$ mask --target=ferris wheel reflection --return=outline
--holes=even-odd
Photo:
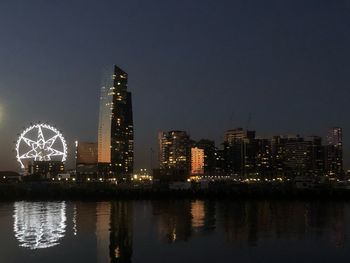
[[[14,203],[14,230],[15,236],[18,241],[20,246],[28,248],[33,250],[52,247],[58,245],[60,240],[65,236],[66,230],[66,206],[65,202],[25,202],[23,201]]]

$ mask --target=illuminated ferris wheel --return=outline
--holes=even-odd
[[[67,145],[65,140],[62,134],[55,128],[47,124],[36,124],[31,126],[22,132],[19,137],[16,144],[16,154],[17,160],[20,164],[21,168],[25,168],[25,163],[29,161],[60,161],[64,162],[67,157]]]

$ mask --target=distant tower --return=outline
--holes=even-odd
[[[132,103],[131,92],[127,91],[128,74],[115,65],[113,67],[106,71],[103,76],[100,101],[99,127],[98,130],[98,161],[100,169],[117,176],[127,176],[133,173],[133,163],[134,159],[133,146],[134,144]]]
[[[326,155],[326,165],[327,173],[330,175],[335,175],[335,176],[343,174],[343,143],[342,128],[336,127],[332,127],[328,132],[327,138]]]

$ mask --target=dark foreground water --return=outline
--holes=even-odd
[[[202,201],[184,200],[170,201],[127,201],[105,202],[28,202],[0,203],[0,262],[166,262],[270,262],[350,262],[350,253],[349,233],[350,227],[350,203],[335,202],[267,201]]]

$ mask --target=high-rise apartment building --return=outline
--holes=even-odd
[[[326,153],[326,166],[327,174],[330,175],[339,175],[343,174],[343,141],[342,128],[336,127],[332,127],[328,132],[327,138]]]
[[[254,172],[255,168],[255,164],[256,146],[254,142],[255,138],[255,131],[251,131],[245,130],[241,128],[236,128],[238,129],[229,130],[225,133],[224,138],[225,138],[224,145],[226,164],[226,173],[233,175],[246,175]]]
[[[197,147],[192,147],[191,150],[191,174],[194,175],[202,175],[204,174],[205,160],[205,153],[204,149],[201,149]]]
[[[134,144],[132,102],[131,93],[127,91],[128,83],[128,74],[120,68],[114,65],[113,67],[104,72],[102,83],[100,101],[100,108],[98,134],[98,160],[99,166],[104,168],[103,170],[108,172],[116,176],[126,176],[132,174],[133,170],[134,154],[133,149]]]
[[[159,132],[159,159],[160,169],[163,170],[171,169],[176,170],[180,170],[184,171],[189,172],[190,168],[191,160],[191,144],[189,136],[185,131],[171,131],[167,132]]]

